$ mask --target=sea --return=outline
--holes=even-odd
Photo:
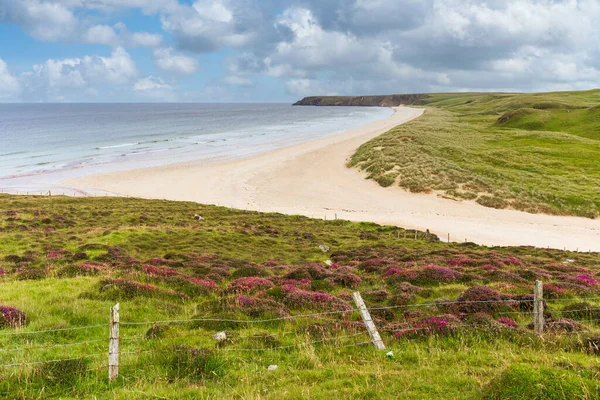
[[[7,193],[40,193],[52,190],[56,193],[71,194],[73,189],[62,185],[63,180],[84,175],[162,165],[178,162],[191,162],[208,163],[252,156],[279,148],[334,135],[390,116],[393,110],[386,108],[360,107],[327,107],[293,106],[286,104],[0,104],[0,191]]]

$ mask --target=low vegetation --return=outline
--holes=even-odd
[[[600,167],[597,161],[600,156],[600,89],[591,91],[532,94],[488,93],[440,94],[426,95],[405,103],[427,106],[425,115],[411,122],[397,127],[360,147],[349,163],[350,167],[358,167],[383,186],[397,185],[415,193],[435,193],[451,199],[476,202],[487,207],[500,208],[511,208],[528,212],[580,216],[594,218],[600,214]]]
[[[598,334],[600,284],[599,255],[527,248],[489,248],[468,244],[446,244],[423,232],[408,232],[395,227],[239,211],[190,203],[114,198],[17,197],[0,195],[0,397],[25,399],[45,397],[111,399],[184,398],[336,398],[541,399],[598,399],[600,384],[597,380],[600,338]],[[108,316],[110,306],[121,303],[121,365],[119,379],[111,385],[107,381]],[[350,294],[359,289],[390,351],[390,357],[372,346]],[[543,280],[547,303],[545,336],[539,339],[531,330],[532,284],[537,278]],[[213,339],[216,332],[225,332],[225,338]]]

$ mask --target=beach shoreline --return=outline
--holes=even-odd
[[[346,162],[359,146],[392,128],[422,115],[423,109],[408,107],[396,107],[393,116],[340,134],[270,151],[256,156],[209,164],[205,160],[93,175],[67,180],[63,184],[85,191],[101,191],[136,197],[188,201],[256,211],[303,215],[318,218],[334,218],[394,225],[409,229],[429,230],[445,240],[449,233],[451,241],[469,241],[484,245],[499,246],[520,245],[586,251],[600,251],[600,221],[576,217],[563,217],[487,208],[472,202],[460,202],[438,197],[434,194],[414,194],[397,187],[384,188],[366,178],[359,170],[346,168]]]

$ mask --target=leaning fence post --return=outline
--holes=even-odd
[[[371,338],[372,342],[378,350],[385,350],[386,348],[375,325],[365,304],[359,292],[358,291],[353,293],[353,298],[358,309],[360,313],[366,328]]]
[[[543,290],[543,284],[541,280],[536,280],[534,287],[534,310],[533,308],[534,327],[535,333],[540,335],[543,333],[544,325],[544,313]]]
[[[109,382],[113,382],[117,379],[119,370],[119,314],[120,306],[118,302],[114,307],[111,307],[110,322],[109,331],[110,329],[109,340],[108,367]]]

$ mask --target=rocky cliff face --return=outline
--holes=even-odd
[[[425,99],[429,97],[429,95],[423,94],[408,94],[404,95],[390,95],[368,96],[318,96],[306,97],[293,105],[318,106],[362,106],[385,107],[399,106],[403,104],[408,105],[421,105]]]

